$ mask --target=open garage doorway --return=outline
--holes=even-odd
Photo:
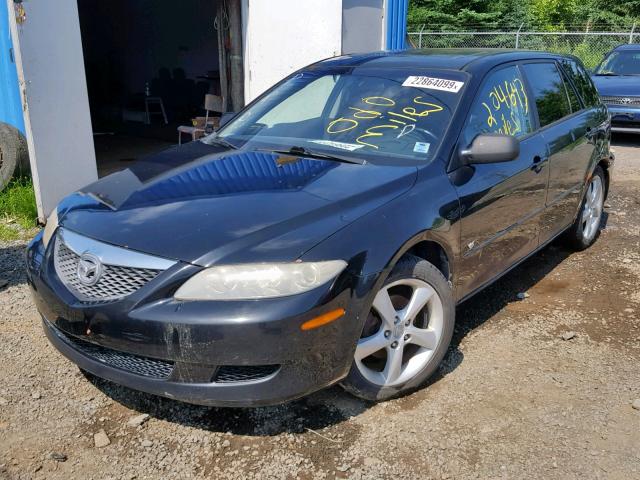
[[[182,131],[182,141],[187,142],[214,128],[222,112],[233,110],[232,85],[241,89],[244,78],[241,71],[230,67],[231,49],[241,52],[240,35],[232,35],[233,31],[241,32],[239,0],[186,0],[179,2],[171,0],[78,0],[78,7],[91,116],[99,177],[126,168],[132,161],[165,149],[178,143],[180,126]]]

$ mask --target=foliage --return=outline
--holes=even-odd
[[[632,26],[636,24],[635,42],[640,41],[640,0],[473,0],[466,2],[459,0],[410,0],[408,19],[411,31],[465,31],[469,32],[494,31],[514,32],[521,29],[525,34],[518,36],[519,48],[575,54],[590,68],[596,67],[607,52],[621,43],[627,43]],[[515,33],[484,35],[468,34],[433,36],[428,37],[428,47],[434,47],[515,48]],[[572,35],[527,35],[526,31],[559,32],[576,32]],[[620,32],[620,35],[583,36],[586,31]],[[424,46],[420,35],[420,44]]]
[[[408,19],[408,24],[419,25],[427,25],[428,29],[445,30],[517,28],[522,24],[537,30],[558,31],[584,29],[588,28],[593,29],[614,30],[618,29],[629,30],[635,21],[640,28],[640,0],[553,0],[410,0]]]
[[[489,2],[485,0],[412,0],[409,7],[408,20],[408,24],[425,24],[431,26],[437,26],[441,25],[445,26],[449,29],[463,29],[468,25],[477,25],[481,24],[490,27],[497,26],[499,19],[499,12],[489,10]]]
[[[23,238],[33,232],[31,232],[37,225],[37,210],[33,185],[31,179],[25,177],[12,180],[9,184],[0,194],[0,240],[13,240]]]

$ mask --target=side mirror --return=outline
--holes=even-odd
[[[219,127],[219,128],[223,127],[225,125],[236,116],[236,112],[223,112],[220,118]]]
[[[520,153],[520,143],[518,139],[513,136],[498,134],[482,134],[475,137],[469,148],[460,150],[460,157],[464,164],[470,165],[473,164],[485,164],[507,162],[516,159]]]

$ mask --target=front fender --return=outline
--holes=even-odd
[[[301,258],[306,261],[316,261],[337,258],[347,260],[352,274],[368,279],[367,284],[375,289],[378,283],[383,281],[396,263],[411,247],[424,240],[434,241],[441,245],[446,252],[454,272],[459,254],[460,232],[459,228],[460,205],[458,197],[445,172],[444,164],[436,161],[420,169],[416,183],[412,189],[388,203],[360,218],[345,228],[337,232],[304,254]],[[376,278],[372,285],[371,278]]]

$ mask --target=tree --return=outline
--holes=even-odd
[[[459,29],[466,28],[471,25],[475,26],[480,25],[487,27],[493,27],[497,26],[499,19],[499,14],[489,10],[490,5],[487,0],[412,0],[410,4],[408,19],[408,24],[423,24],[432,29],[440,29],[441,26],[446,26],[447,29]]]
[[[581,29],[591,26],[595,28],[628,30],[636,20],[640,26],[640,0],[472,0],[468,1],[456,0],[410,0],[408,22],[414,25],[425,25],[432,30],[494,29],[501,28],[514,29],[523,23],[529,28],[548,30],[574,30],[577,26]]]

